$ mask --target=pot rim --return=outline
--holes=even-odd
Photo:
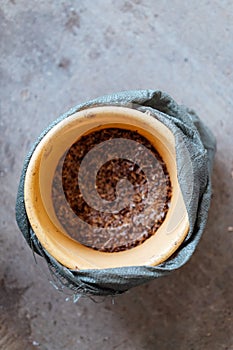
[[[58,261],[65,266],[72,269],[97,269],[129,266],[158,265],[166,260],[174,253],[184,240],[189,230],[188,214],[184,202],[177,176],[175,139],[170,129],[153,116],[131,108],[116,106],[103,106],[99,107],[93,107],[79,111],[61,121],[47,133],[37,146],[31,158],[26,172],[24,192],[26,212],[32,228],[44,249]],[[86,247],[70,237],[58,223],[54,215],[48,215],[48,209],[51,204],[50,197],[51,182],[53,177],[52,172],[60,158],[64,153],[68,144],[72,145],[80,136],[93,130],[114,126],[137,130],[153,144],[165,162],[171,179],[172,187],[172,195],[171,204],[164,221],[155,233],[141,244],[128,250],[112,253],[99,251]]]

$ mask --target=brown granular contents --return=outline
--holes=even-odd
[[[67,233],[74,239],[84,245],[100,251],[109,252],[116,252],[130,249],[140,244],[153,235],[165,219],[170,204],[171,194],[171,181],[165,163],[149,141],[136,131],[116,128],[108,128],[97,131],[93,131],[77,140],[63,156],[58,163],[53,180],[52,195],[54,208],[57,218]],[[122,196],[120,202],[121,206],[119,211],[99,210],[85,201],[79,182],[81,178],[87,188],[92,188],[92,184],[88,182],[101,156],[101,146],[108,140],[121,139],[135,141],[139,146],[136,156],[137,162],[122,157],[118,158],[112,156],[110,146],[109,151],[109,158],[98,170],[94,186],[89,192],[90,197],[98,192],[99,199],[108,204],[117,199],[117,186],[119,186]],[[85,176],[78,178],[81,163],[86,155],[98,145],[100,147],[96,156],[91,158],[85,171]],[[149,168],[153,173],[150,182],[150,188],[146,172]],[[127,180],[131,187],[125,185],[122,179]],[[151,169],[151,154],[155,160]],[[144,167],[140,168],[140,164],[143,160]]]

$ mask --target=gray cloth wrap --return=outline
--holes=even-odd
[[[160,91],[148,90],[140,90],[138,91],[127,91],[101,97],[74,107],[51,124],[40,136],[33,146],[25,161],[19,185],[16,206],[16,218],[19,227],[32,250],[43,256],[60,284],[67,287],[73,291],[74,295],[113,295],[121,293],[131,288],[167,274],[185,264],[191,257],[201,237],[206,223],[211,197],[211,170],[216,146],[215,139],[210,131],[197,116],[194,111],[178,104],[168,95]],[[71,270],[63,266],[45,251],[32,230],[26,213],[24,199],[24,188],[25,174],[31,157],[37,145],[50,129],[65,118],[80,110],[95,106],[113,105],[131,107],[144,112],[149,109],[151,115],[155,113],[157,119],[166,125],[175,135],[178,178],[188,213],[190,225],[190,229],[186,238],[175,254],[163,263],[155,267],[147,266],[139,266],[94,270]],[[187,164],[183,156],[184,146],[188,150],[194,171],[193,194],[190,202],[187,185]]]

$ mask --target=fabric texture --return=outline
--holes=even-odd
[[[191,257],[201,237],[206,223],[211,197],[211,174],[214,155],[216,147],[215,139],[210,130],[206,127],[193,110],[178,104],[166,93],[154,90],[140,90],[138,91],[126,91],[105,96],[96,99],[76,106],[56,120],[43,132],[34,144],[25,161],[19,185],[16,206],[16,218],[18,225],[31,249],[45,258],[54,276],[56,276],[57,283],[72,290],[74,295],[113,295],[125,292],[131,288],[167,274],[185,264]],[[190,227],[187,237],[179,248],[168,260],[157,266],[139,266],[94,270],[84,270],[74,271],[63,266],[51,256],[41,245],[31,227],[26,213],[24,199],[24,184],[26,171],[31,157],[37,145],[51,128],[65,118],[80,110],[96,106],[106,106],[111,105],[130,107],[144,112],[148,111],[169,128],[174,135],[176,144],[176,154],[178,179],[184,199],[189,218]],[[193,178],[191,196],[190,193],[190,164]],[[191,161],[187,163],[187,155]]]

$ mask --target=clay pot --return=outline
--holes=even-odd
[[[168,259],[177,249],[181,244],[186,236],[189,228],[188,216],[177,177],[175,142],[173,134],[167,127],[152,116],[130,108],[110,106],[95,107],[80,111],[61,121],[48,132],[37,146],[31,158],[27,171],[25,181],[25,204],[28,217],[33,230],[43,247],[58,261],[65,266],[72,269],[98,269],[128,266],[150,265],[155,266]],[[53,206],[51,192],[53,178],[57,164],[64,153],[77,139],[91,131],[108,127],[116,127],[125,129],[136,130],[150,141],[160,154],[165,162],[171,179],[172,189],[171,205],[164,221],[155,234],[136,247],[125,251],[111,253],[101,252],[85,246],[74,240],[66,233],[56,217]]]

